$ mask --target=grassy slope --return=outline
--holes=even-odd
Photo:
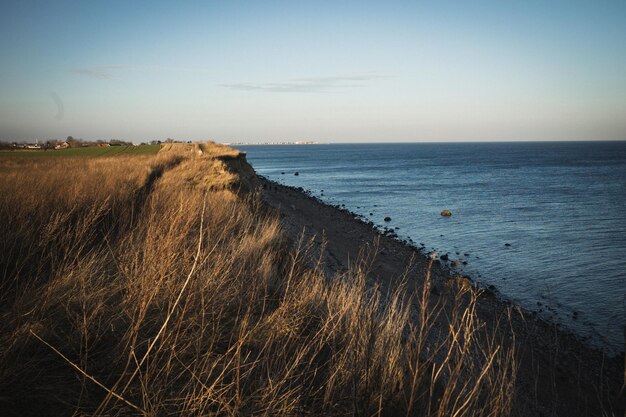
[[[409,294],[402,284],[390,295],[367,283],[368,252],[346,274],[328,279],[307,252],[307,241],[292,247],[285,241],[279,217],[261,204],[254,191],[256,177],[239,152],[212,144],[177,145],[165,148],[157,155],[118,156],[114,158],[0,159],[0,235],[5,237],[0,244],[0,415],[84,414],[89,415],[303,415],[380,415],[467,416],[508,415],[513,388],[513,354],[483,332],[473,312],[474,296],[461,287],[447,312],[451,326],[445,330],[432,328],[433,316],[440,310],[429,301],[427,284],[419,294]]]

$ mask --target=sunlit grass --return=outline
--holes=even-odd
[[[278,214],[266,208],[255,193],[245,191],[255,188],[237,151],[209,144],[175,146],[152,156],[15,160],[0,161],[0,233],[3,237],[0,248],[0,408],[4,415],[331,415],[504,416],[509,413],[515,370],[512,351],[504,347],[493,334],[487,333],[474,312],[476,296],[472,289],[451,285],[449,306],[430,299],[429,277],[417,293],[402,279],[390,294],[367,281],[372,252],[363,252],[347,273],[327,278],[305,240],[288,245]],[[447,326],[437,326],[445,311]]]

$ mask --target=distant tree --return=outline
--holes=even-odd
[[[66,141],[71,148],[74,148],[81,147],[83,144],[81,140],[73,138],[72,136],[68,136],[66,140]]]
[[[130,146],[133,144],[130,142],[124,141],[116,139],[111,139],[109,142],[111,146]]]

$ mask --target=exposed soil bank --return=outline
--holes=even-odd
[[[485,290],[478,305],[478,315],[489,326],[507,316],[507,311],[511,308],[510,321],[513,332],[505,337],[516,345],[518,370],[514,416],[623,416],[625,404],[624,377],[624,354],[609,359],[601,352],[588,347],[575,336],[520,309],[495,296],[492,292]],[[328,275],[345,270],[358,255],[361,249],[379,240],[378,252],[369,277],[383,288],[391,286],[396,280],[408,271],[410,279],[418,283],[424,279],[424,271],[428,262],[427,254],[388,236],[383,235],[348,211],[324,204],[300,189],[286,186],[260,178],[264,200],[280,212],[287,235],[295,243],[303,232],[305,238],[313,240],[317,251],[323,251],[325,269]],[[445,291],[439,291],[451,278],[449,269],[436,264],[433,269],[434,281],[433,296],[446,297]]]

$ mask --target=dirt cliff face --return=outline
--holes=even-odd
[[[254,190],[259,186],[259,181],[254,170],[251,165],[247,161],[245,152],[240,152],[235,156],[228,155],[216,158],[219,160],[225,165],[226,169],[238,177],[238,181],[232,185],[242,192],[249,192]]]

